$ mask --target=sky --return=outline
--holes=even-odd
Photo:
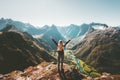
[[[29,23],[33,25],[41,27],[42,26],[46,25],[50,25],[54,24],[58,26],[66,26],[71,24],[75,24],[79,25],[85,23],[97,22],[109,24],[107,25],[111,26],[115,26],[120,25],[120,0],[0,0],[0,18],[10,18],[14,20],[21,21],[27,23]]]

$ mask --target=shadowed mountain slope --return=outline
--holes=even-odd
[[[103,72],[104,71],[112,73],[120,73],[120,67],[119,69],[120,65],[120,29],[118,28],[108,28],[105,30],[97,30],[87,35],[80,43],[73,47],[73,49],[75,49],[76,56],[85,61],[90,65],[94,67],[99,71]]]
[[[0,31],[3,31],[1,32],[0,33],[0,73],[6,73],[16,69],[21,70],[22,70],[31,65],[34,65],[42,62],[43,61],[49,61],[56,60],[48,54],[48,52],[38,45],[37,45],[35,41],[34,41],[25,34],[19,31],[11,30],[11,28],[13,29],[13,26],[12,28],[11,25],[7,26],[7,28],[6,28]],[[9,31],[8,29],[9,27]]]

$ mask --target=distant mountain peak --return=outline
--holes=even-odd
[[[80,25],[82,26],[89,25],[85,23],[84,23]]]
[[[1,30],[2,31],[6,32],[7,31],[20,31],[12,24],[7,24],[6,27]]]
[[[45,25],[41,28],[49,28],[49,26],[47,25]]]
[[[56,28],[56,25],[53,24],[51,27]]]
[[[96,26],[94,25],[102,26],[107,28],[110,27],[106,24],[102,23],[97,23],[93,22],[89,24],[91,25],[89,26]]]
[[[53,30],[57,30],[57,27],[54,25],[53,24],[50,28],[50,31],[52,29]]]
[[[70,26],[80,26],[75,24],[74,24],[70,24]]]

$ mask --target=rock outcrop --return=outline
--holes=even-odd
[[[76,69],[71,69],[69,65],[65,64],[64,65],[64,71],[60,72],[58,72],[57,65],[52,63],[42,62],[42,63],[36,66],[30,66],[23,71],[14,71],[10,73],[3,75],[1,75],[1,79],[4,80],[27,80],[25,79],[30,80],[79,80],[84,78],[84,75],[80,74]]]
[[[23,71],[20,71],[16,70],[4,75],[0,74],[0,79],[5,80],[120,80],[120,75],[111,75],[108,73],[102,73],[104,74],[100,77],[94,78],[81,74],[78,70],[74,69],[72,69],[69,65],[65,64],[64,65],[64,71],[60,72],[56,71],[58,70],[57,68],[57,64],[55,64],[51,62],[47,63],[49,62],[42,62],[42,63],[35,66],[30,66]]]

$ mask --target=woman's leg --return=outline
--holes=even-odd
[[[60,52],[58,52],[58,70],[60,70]]]
[[[61,55],[61,71],[63,69],[63,65],[64,59],[64,51]]]

